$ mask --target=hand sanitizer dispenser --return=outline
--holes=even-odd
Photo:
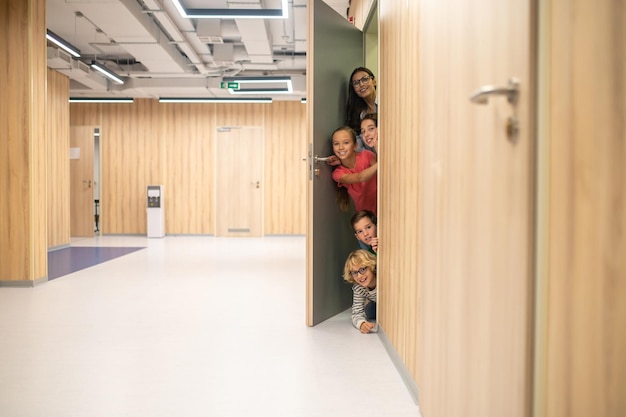
[[[164,208],[163,193],[163,186],[159,185],[149,185],[147,188],[147,238],[160,238],[165,236]]]

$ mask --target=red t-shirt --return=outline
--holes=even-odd
[[[371,162],[375,157],[374,153],[368,150],[363,150],[360,152],[356,153],[356,161],[354,169],[350,169],[340,164],[332,173],[332,178],[337,182],[339,187],[344,186],[347,190],[354,203],[355,211],[364,210],[369,210],[377,215],[377,172],[371,178],[364,182],[349,184],[343,184],[339,181],[343,175],[358,173],[371,166]]]

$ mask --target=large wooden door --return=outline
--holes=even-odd
[[[349,77],[353,69],[363,64],[363,34],[321,0],[315,0],[308,3],[309,20],[307,85],[309,127],[308,136],[310,144],[308,161],[310,169],[307,190],[308,201],[307,206],[307,325],[312,326],[348,308],[351,302],[351,287],[342,280],[343,265],[347,256],[356,246],[348,215],[340,212],[335,201],[337,187],[331,176],[331,169],[325,162],[315,163],[315,156],[325,157],[331,154],[330,137],[333,130],[344,124],[345,107]]]
[[[215,162],[216,170],[216,236],[227,237],[258,237],[263,235],[262,221],[263,217],[262,207],[263,189],[263,127],[223,127],[218,129],[216,139],[216,158]]]
[[[70,132],[70,197],[71,201],[70,206],[71,217],[70,226],[70,235],[73,237],[93,237],[95,232],[94,187],[94,126],[72,126]]]
[[[443,0],[419,8],[419,43],[413,50],[420,64],[414,78],[408,77],[397,84],[413,81],[419,86],[419,177],[419,303],[414,311],[419,311],[420,332],[418,336],[420,407],[425,416],[447,416],[522,417],[530,414],[532,292],[533,276],[534,128],[531,112],[534,96],[532,28],[532,5],[530,0],[486,0],[476,4],[462,0]],[[512,78],[519,80],[519,95],[510,101],[505,93]],[[470,101],[470,96],[479,91],[493,92]]]

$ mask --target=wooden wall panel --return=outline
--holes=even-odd
[[[101,230],[102,234],[145,234],[147,230],[146,217],[146,191],[148,185],[164,184],[164,148],[161,119],[162,115],[162,108],[156,100],[141,99],[132,104],[114,104],[102,106],[102,125],[100,141],[101,163],[101,193],[100,210]]]
[[[102,109],[103,105],[99,103],[70,103],[70,126],[94,126],[101,127],[102,123]]]
[[[481,107],[470,104],[469,95],[483,84],[506,82],[513,74],[523,79],[527,93],[531,86],[529,54],[529,2],[513,2],[476,6],[460,0],[429,2],[380,2],[379,132],[381,137],[379,158],[380,312],[380,324],[418,386],[421,411],[427,416],[527,416],[529,409],[529,316],[531,276],[532,183],[531,160],[532,124],[527,114],[531,95],[525,94],[517,112],[525,132],[515,144],[507,139],[498,116],[513,113],[506,100]],[[497,27],[513,17],[523,25]],[[516,54],[509,54],[511,45],[521,45]],[[482,22],[497,14],[502,20]],[[506,37],[495,36],[501,28]]]
[[[214,234],[215,215],[214,210],[214,160],[215,104],[161,104],[163,141],[165,149],[165,173],[164,171],[166,229],[168,234]]]
[[[0,187],[2,195],[0,208],[0,281],[33,281],[47,276],[46,177],[46,97],[45,32],[45,0],[6,0],[0,6],[0,32],[4,36],[0,48],[0,58],[5,65],[0,73],[0,85],[4,86],[0,101]]]
[[[70,197],[69,140],[70,136],[69,129],[70,124],[69,91],[69,79],[61,73],[48,69],[47,109],[48,113],[47,124],[47,197],[48,201],[47,206],[48,211],[47,215],[48,239],[47,244],[49,248],[70,244]]]
[[[1,162],[2,182],[0,189],[4,197],[0,200],[1,210],[0,238],[3,246],[0,251],[0,280],[9,280],[28,279],[31,275],[31,228],[29,212],[30,200],[30,128],[29,121],[30,115],[29,88],[29,46],[25,41],[28,37],[27,3],[15,0],[2,3],[1,7],[3,40],[0,44],[2,51],[2,62],[14,64],[0,71],[0,76],[4,78],[1,86],[12,86],[0,96],[1,105],[0,110],[2,137],[0,153]]]
[[[31,154],[30,169],[30,194],[29,212],[32,228],[31,243],[32,271],[31,276],[33,280],[47,277],[47,212],[45,208],[47,204],[47,148],[46,144],[47,122],[47,79],[45,25],[46,17],[46,5],[44,0],[29,0],[28,26],[24,29],[28,31],[27,39],[30,43],[29,53],[28,78],[28,84],[29,90],[26,99],[30,101],[29,118],[30,134],[29,141]]]
[[[132,104],[71,104],[71,125],[101,126],[101,233],[106,234],[146,234],[145,193],[147,185],[164,185],[166,224],[166,234],[214,234],[214,157],[214,137],[218,126],[262,126],[265,132],[265,234],[305,234],[305,208],[303,195],[306,184],[305,163],[301,161],[305,154],[306,139],[304,133],[306,118],[304,107],[300,102],[278,102],[270,104],[163,104],[153,100],[137,100]]]
[[[302,160],[307,156],[306,124],[303,122],[306,118],[306,105],[292,101],[278,101],[267,107],[266,114],[265,134],[264,215],[264,234],[304,234],[306,229],[306,192],[307,162]]]
[[[543,312],[537,319],[545,322],[540,338],[538,357],[545,361],[538,364],[537,417],[626,416],[626,206],[626,11],[623,2],[603,0],[590,3],[583,0],[554,0],[547,2],[541,42],[550,53],[542,74],[548,88],[542,105],[549,119],[543,126],[541,143],[546,143],[546,201],[548,229],[544,235],[548,252],[545,273],[539,276],[546,293]]]
[[[419,38],[418,25],[408,23],[419,20],[417,2],[410,2],[407,7],[401,7],[398,3],[380,2],[379,28],[380,32],[379,45],[379,134],[380,138],[379,167],[379,235],[381,243],[379,257],[380,291],[380,323],[411,375],[416,379],[418,374],[418,352],[419,318],[417,314],[419,297],[418,286],[418,267],[420,260],[419,233],[420,206],[418,185],[420,181],[420,172],[418,164],[420,150],[418,132],[420,116],[419,100],[420,86],[415,80],[419,67],[417,48]],[[401,95],[397,92],[407,91],[407,80],[411,80],[411,94]]]
[[[215,107],[215,115],[217,127],[224,126],[264,126],[265,116],[265,112],[267,108],[267,104],[248,103],[250,104],[221,104]]]

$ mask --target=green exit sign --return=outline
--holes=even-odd
[[[221,82],[220,84],[220,88],[236,89],[237,91],[239,88],[239,83],[235,82],[231,82],[225,83],[227,82]]]

